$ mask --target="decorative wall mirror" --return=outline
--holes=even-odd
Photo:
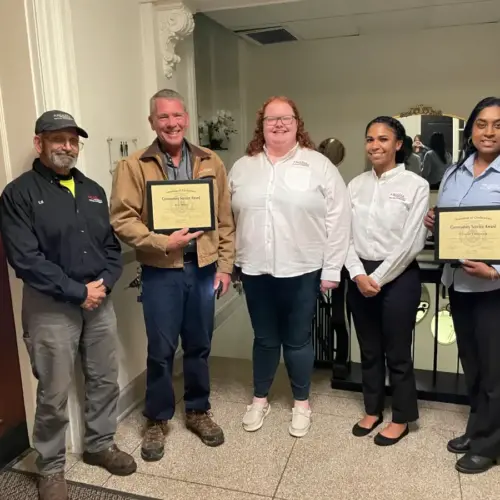
[[[466,120],[462,117],[453,114],[445,113],[430,106],[420,104],[395,116],[403,125],[411,142],[411,148],[408,143],[407,149],[411,149],[406,164],[406,168],[418,173],[429,181],[431,191],[437,191],[444,173],[448,166],[458,161],[461,153],[461,147],[463,140],[463,131]],[[365,171],[370,170],[372,165],[367,161]],[[426,154],[432,152],[427,158]]]
[[[439,344],[444,345],[450,345],[456,342],[456,335],[450,310],[449,304],[446,306],[441,308],[438,313],[438,336],[437,340]],[[436,335],[435,328],[435,315],[431,322],[431,332],[434,339]]]
[[[417,173],[420,165],[420,175],[427,179],[433,191],[438,190],[443,175],[448,166],[458,161],[461,151],[465,119],[453,114],[444,113],[429,106],[418,105],[394,117],[404,125],[407,135],[412,139],[412,151],[407,163],[407,168]]]
[[[328,138],[322,141],[318,147],[318,151],[327,157],[337,167],[344,161],[345,157],[345,147],[341,141],[336,138],[332,137],[333,138]]]

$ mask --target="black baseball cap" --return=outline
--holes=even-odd
[[[58,110],[52,110],[44,112],[37,120],[35,127],[35,134],[37,135],[43,132],[55,131],[67,128],[76,128],[79,135],[84,138],[88,138],[88,135],[86,131],[78,126],[72,116],[66,112]]]

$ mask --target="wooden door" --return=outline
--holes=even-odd
[[[24,451],[29,447],[19,360],[8,273],[7,263],[2,243],[0,238],[0,468]]]

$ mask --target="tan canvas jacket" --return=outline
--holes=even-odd
[[[149,148],[138,151],[120,162],[115,171],[110,203],[111,223],[117,235],[122,241],[136,250],[136,259],[143,264],[163,268],[183,268],[183,249],[172,251],[167,254],[167,246],[168,236],[151,232],[148,228],[148,214],[146,190],[147,181],[167,180],[167,178],[158,141],[156,139]],[[216,262],[218,271],[228,273],[232,273],[235,253],[235,228],[225,167],[219,157],[213,152],[204,148],[200,148],[188,143],[192,162],[194,179],[213,178],[214,206],[216,226],[215,230],[204,233],[197,241],[198,265],[202,267]]]

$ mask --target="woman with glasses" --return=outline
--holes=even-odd
[[[464,454],[456,463],[456,468],[459,472],[472,474],[485,472],[500,460],[500,364],[498,358],[500,350],[500,335],[498,321],[500,306],[500,266],[472,260],[464,260],[456,267],[446,263],[443,271],[442,282],[448,288],[452,317],[456,334],[459,355],[463,368],[470,404],[470,413],[465,433],[449,441],[447,447],[451,453]],[[500,204],[500,98],[488,97],[479,102],[473,110],[464,128],[461,160],[446,171],[442,180],[437,203],[438,207],[485,207],[498,208]],[[434,231],[435,210],[431,209],[423,221],[430,231]]]
[[[257,122],[253,138],[247,148],[246,155],[235,163],[229,174],[229,182],[236,225],[236,266],[240,271],[254,333],[253,366],[254,397],[243,418],[243,428],[248,431],[255,431],[261,428],[270,408],[268,396],[279,363],[282,349],[294,399],[294,404],[289,432],[292,436],[303,437],[311,426],[311,410],[308,402],[314,355],[311,339],[311,326],[318,293],[337,288],[349,244],[350,230],[350,216],[345,184],[336,167],[324,156],[316,151],[304,127],[304,123],[294,102],[286,97],[272,97],[266,101],[257,114]]]

